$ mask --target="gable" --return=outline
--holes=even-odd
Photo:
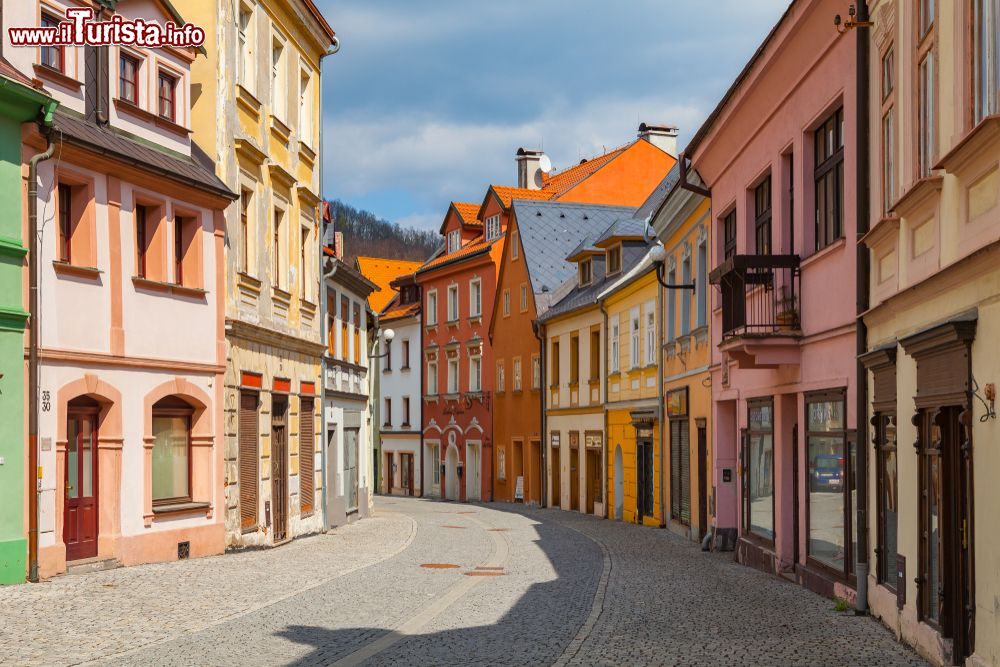
[[[641,206],[662,181],[676,162],[675,158],[643,139],[634,142],[613,159],[559,197],[559,201],[570,202],[602,204],[635,207]]]

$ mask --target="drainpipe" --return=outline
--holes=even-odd
[[[665,425],[665,402],[663,393],[663,328],[662,324],[663,316],[663,297],[664,289],[656,282],[657,298],[656,302],[657,312],[656,322],[657,360],[658,400],[659,432],[660,489],[661,528],[667,528],[667,519],[665,499],[665,492],[666,468],[664,455],[666,430]],[[672,494],[675,489],[671,489]]]
[[[543,357],[546,346],[545,341],[545,329],[543,324],[536,319],[532,324],[533,333],[540,342],[540,378],[541,382],[540,393],[540,409],[541,413],[540,428],[540,445],[542,464],[539,473],[541,477],[541,490],[540,507],[547,507],[547,461],[547,419],[545,405],[546,391],[544,387]]]
[[[323,474],[322,496],[323,504],[322,514],[324,523],[324,529],[329,528],[328,504],[328,486],[329,478],[327,468],[328,464],[327,455],[328,444],[326,440],[325,383],[327,367],[327,354],[325,351],[321,359],[320,397],[321,401],[321,420],[323,439],[323,445],[321,449],[321,467]],[[317,256],[318,269],[317,274],[321,276],[320,292],[321,330],[327,326],[327,294],[326,281],[335,271],[335,266],[328,274],[324,274],[323,265],[324,258],[323,247],[323,236],[324,232],[322,218],[324,197],[324,161],[319,159],[319,175],[320,197],[321,201],[319,214],[320,224],[320,239]],[[323,60],[328,56],[336,54],[340,49],[340,40],[334,36],[333,42],[319,58],[320,81],[319,110],[319,144],[321,153],[323,149],[323,132],[324,126],[323,115],[322,72]],[[327,331],[327,340],[331,332]]]
[[[38,402],[39,379],[39,301],[38,254],[39,250],[37,201],[38,197],[37,164],[53,157],[55,147],[50,132],[53,114],[58,103],[50,102],[44,108],[43,124],[47,142],[46,150],[31,157],[29,161],[28,185],[29,285],[29,395],[28,462],[29,536],[28,545],[29,567],[28,580],[36,584],[39,580],[39,557],[40,489],[38,437],[39,423]]]
[[[331,262],[331,268],[327,273],[322,270],[322,258],[320,271],[321,279],[321,329],[326,331],[325,349],[321,359],[321,422],[323,426],[323,446],[321,450],[321,466],[323,473],[323,485],[322,490],[324,530],[331,529],[328,509],[330,477],[328,467],[332,463],[328,460],[327,451],[329,445],[327,441],[325,385],[329,363],[329,352],[328,348],[330,336],[333,332],[329,327],[327,307],[328,295],[327,280],[332,279],[336,272],[337,266],[336,262]],[[319,243],[321,256],[323,243]]]
[[[608,506],[610,500],[608,492],[608,463],[610,443],[608,428],[608,411],[607,407],[608,387],[608,357],[609,343],[608,314],[602,301],[598,303],[602,315],[604,336],[603,350],[605,361],[603,365],[601,402],[604,407],[603,413],[604,421],[604,437],[602,483],[604,486],[602,496],[604,500],[604,518],[609,518],[609,512],[614,510]]]
[[[870,202],[869,192],[870,157],[869,84],[869,27],[864,24],[870,20],[867,0],[862,0],[858,5],[858,20],[862,24],[857,28],[856,43],[856,75],[857,171],[856,175],[857,201],[856,221],[857,229],[856,255],[857,259],[857,321],[856,342],[858,358],[856,369],[856,428],[857,468],[856,473],[857,503],[856,514],[858,542],[855,551],[857,558],[855,570],[857,583],[855,614],[866,615],[868,604],[868,542],[869,530],[867,504],[868,482],[867,414],[868,402],[867,371],[859,357],[867,351],[867,329],[862,316],[869,307],[869,251],[859,240],[869,231]]]

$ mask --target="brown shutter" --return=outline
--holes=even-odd
[[[258,438],[259,434],[258,415],[258,394],[254,392],[242,392],[240,399],[238,443],[239,441],[239,486],[241,526],[244,530],[255,528],[258,524],[258,493],[259,477]]]
[[[300,500],[300,514],[305,515],[313,512],[315,500],[315,458],[314,399],[310,397],[301,397],[300,403],[299,452]]]
[[[691,518],[691,485],[689,420],[685,418],[678,421],[680,460],[680,519],[685,524],[690,524]]]

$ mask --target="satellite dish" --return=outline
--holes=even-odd
[[[552,164],[550,159],[546,154],[542,154],[539,159],[539,167],[542,172],[547,174],[552,171]]]

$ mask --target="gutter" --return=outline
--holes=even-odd
[[[28,416],[28,486],[29,512],[28,549],[29,565],[28,580],[36,584],[39,580],[39,540],[41,480],[38,449],[40,368],[39,363],[39,297],[38,185],[37,164],[54,156],[55,148],[50,131],[53,115],[58,103],[50,100],[42,109],[44,132],[47,138],[47,147],[45,151],[31,157],[29,163],[27,196],[28,202],[29,266],[29,380],[28,397],[29,401]]]
[[[870,205],[870,121],[869,117],[870,79],[869,60],[870,54],[869,27],[864,24],[870,20],[868,2],[864,0],[858,3],[856,46],[856,113],[858,154],[856,170],[857,193],[856,232],[857,281],[856,380],[856,442],[857,460],[856,480],[857,498],[856,519],[858,542],[854,551],[857,556],[855,567],[857,586],[855,609],[857,615],[867,615],[868,600],[869,542],[868,501],[868,423],[867,419],[868,401],[867,370],[860,357],[867,352],[867,329],[863,317],[869,306],[869,289],[870,259],[868,249],[861,241],[869,229]]]
[[[688,169],[688,159],[685,151],[682,151],[678,157],[679,169],[679,179],[678,183],[681,188],[706,198],[711,198],[711,189],[694,184],[688,181],[687,175]],[[664,203],[667,201],[664,198]]]

